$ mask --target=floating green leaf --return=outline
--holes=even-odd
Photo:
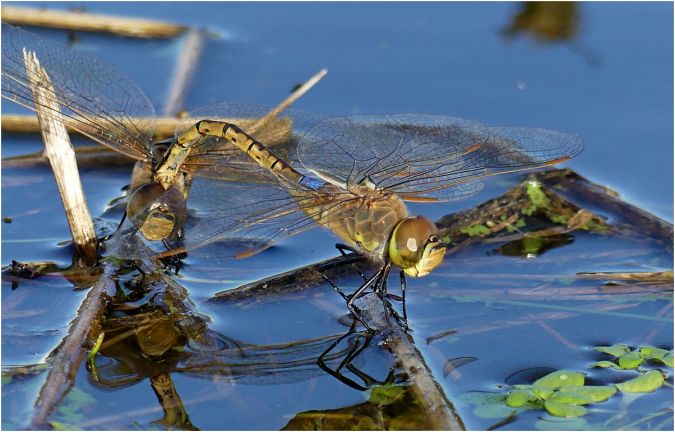
[[[551,395],[553,393],[553,389],[552,389],[548,387],[534,386],[535,385],[531,386],[531,391],[539,398],[543,400],[548,399]]]
[[[585,395],[575,391],[565,392],[557,391],[551,395],[547,402],[552,402],[558,404],[562,404],[583,405],[592,403],[592,399]]]
[[[536,402],[539,398],[531,390],[527,389],[515,389],[510,391],[505,401],[507,406],[515,408],[521,407],[531,402]]]
[[[592,364],[591,367],[610,368],[617,368],[618,370],[619,366],[618,365],[610,361],[600,361]]]
[[[615,344],[611,346],[606,346],[594,347],[595,350],[600,352],[609,354],[616,357],[619,357],[630,351],[630,349],[627,345],[623,344]]]
[[[620,356],[618,360],[619,367],[623,369],[636,369],[644,360],[644,358],[640,356],[639,352],[635,351],[632,351],[627,353]]]
[[[555,389],[566,386],[583,386],[585,379],[584,375],[579,372],[564,370],[553,372],[539,379],[533,383],[533,386],[542,387],[547,387],[551,389]]]
[[[666,365],[672,368],[674,367],[674,362],[673,353],[674,352],[670,351],[663,357],[662,362]]]
[[[551,398],[553,401],[554,397],[558,398],[567,397],[567,395],[574,395],[574,397],[579,397],[587,399],[589,402],[585,403],[594,403],[606,401],[616,393],[617,389],[613,386],[569,386],[560,388]],[[561,399],[556,399],[555,402],[561,402]],[[572,403],[571,401],[566,403]]]
[[[650,346],[644,346],[639,349],[639,355],[644,358],[651,360],[662,360],[665,355],[669,353],[667,350]]]
[[[584,407],[580,405],[569,404],[563,403],[559,403],[549,400],[547,400],[544,405],[548,413],[555,416],[569,418],[582,416],[588,413],[588,410]]]
[[[467,392],[460,396],[460,400],[466,403],[477,406],[474,409],[474,413],[477,417],[493,419],[496,418],[504,418],[518,411],[518,409],[510,408],[505,404],[506,397],[504,394],[481,392]]]
[[[664,378],[661,372],[657,370],[652,370],[650,371],[630,380],[615,385],[621,392],[630,393],[648,393],[653,392],[660,388],[664,383]]]

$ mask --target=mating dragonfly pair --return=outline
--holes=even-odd
[[[583,144],[577,136],[541,129],[487,127],[464,119],[426,115],[393,115],[328,118],[312,114],[288,111],[283,115],[290,118],[296,146],[284,151],[266,145],[289,133],[287,128],[274,129],[269,122],[234,123],[220,118],[263,118],[268,108],[226,103],[191,115],[199,120],[178,129],[175,138],[163,144],[169,149],[160,153],[152,142],[153,108],[139,88],[114,68],[84,54],[5,24],[2,30],[2,96],[28,108],[35,109],[30,82],[25,70],[22,50],[34,51],[51,80],[64,123],[86,136],[140,162],[146,173],[144,180],[133,185],[127,209],[133,232],[140,232],[147,240],[173,243],[170,253],[188,251],[216,241],[239,245],[233,255],[241,257],[256,253],[280,240],[316,226],[326,227],[348,244],[348,248],[379,264],[381,268],[347,299],[348,308],[358,317],[353,301],[369,288],[382,291],[392,266],[400,269],[402,288],[405,296],[405,275],[420,277],[428,274],[443,262],[446,248],[432,220],[409,214],[405,202],[439,202],[461,199],[480,192],[485,177],[547,166],[565,161],[580,152]],[[133,247],[118,249],[132,256]]]

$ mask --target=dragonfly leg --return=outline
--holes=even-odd
[[[181,267],[182,261],[181,261],[187,254],[176,254],[170,256],[166,264],[167,268],[173,269],[174,272],[177,276]],[[168,252],[175,248],[164,238],[162,241]]]
[[[320,271],[319,270],[319,274],[331,285],[346,302],[349,300],[348,296],[329,278],[322,272]]]
[[[346,257],[347,255],[346,251],[353,253],[358,255],[358,251],[352,247],[348,245],[340,243],[336,243],[335,247],[340,253],[343,257]],[[365,282],[367,279],[366,277],[361,271],[355,263],[352,263],[351,266],[361,277]]]
[[[391,267],[391,263],[387,262],[384,267],[382,273],[381,277],[375,285],[375,289],[378,295],[382,300],[384,310],[383,311],[386,317],[388,310],[387,312],[388,306],[388,301],[386,300],[387,294],[387,288],[388,278]]]
[[[385,269],[386,268],[382,268],[374,275],[363,284],[350,296],[347,302],[347,306],[352,313],[368,330],[373,330],[365,321],[362,317],[358,308],[354,305],[354,301],[358,298],[370,287],[374,284],[378,284]]]
[[[404,271],[402,269],[400,272],[400,284],[402,296],[402,309],[403,319],[406,332],[409,329],[407,319],[406,300],[406,292],[407,284]]]

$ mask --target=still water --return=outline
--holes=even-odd
[[[578,4],[580,33],[574,40],[542,45],[526,35],[508,41],[500,34],[520,8],[518,4],[423,3],[176,3],[166,4],[138,3],[50,3],[50,9],[81,7],[92,12],[165,20],[208,29],[211,33],[184,105],[187,110],[222,101],[279,102],[292,87],[325,66],[330,75],[295,105],[299,109],[329,114],[414,112],[458,116],[488,124],[550,128],[583,136],[585,151],[567,165],[591,180],[618,191],[626,200],[666,220],[673,222],[673,44],[672,3]],[[504,284],[524,290],[563,286],[579,271],[672,271],[672,251],[654,244],[575,233],[573,242],[529,260],[495,252],[496,245],[475,246],[452,256],[436,274],[410,282],[408,309],[415,340],[451,400],[469,392],[499,391],[509,377],[516,372],[536,368],[588,370],[588,364],[597,359],[590,347],[620,342],[635,346],[650,344],[672,350],[672,297],[633,302],[609,296],[588,300],[569,294],[540,300],[503,294]],[[300,411],[339,409],[364,402],[367,396],[320,371],[311,360],[347,329],[336,320],[347,312],[342,301],[328,285],[297,293],[287,293],[251,302],[207,302],[212,294],[336,255],[333,236],[315,229],[241,262],[188,257],[178,280],[188,291],[197,311],[210,319],[209,327],[223,348],[238,344],[265,346],[322,337],[318,346],[289,354],[308,367],[282,371],[274,376],[256,374],[196,373],[188,368],[192,347],[166,361],[192,425],[202,429],[281,429]],[[76,387],[53,420],[90,429],[152,428],[163,413],[148,378],[159,366],[111,352],[100,361],[100,375],[114,383],[103,384],[81,367]],[[72,249],[58,245],[70,237],[49,170],[12,168],[2,171],[2,216],[14,219],[2,227],[2,264],[47,260],[63,266],[71,264]],[[3,276],[2,367],[41,364],[65,334],[83,296],[67,279],[57,276],[13,283]],[[159,112],[167,96],[183,39],[143,41],[93,34],[78,34],[76,45],[122,68],[146,93]],[[129,168],[84,168],[81,177],[92,214],[98,217],[129,181]],[[3,381],[3,428],[24,426],[45,373]],[[462,202],[433,206],[414,205],[412,210],[435,219],[500,195],[520,179],[515,177],[488,181],[485,193]],[[672,405],[672,390],[665,389],[636,401],[628,424]],[[42,144],[37,136],[3,136],[2,157],[38,152]],[[383,382],[391,365],[387,354],[375,348],[364,351],[359,366]],[[470,404],[457,406],[469,429],[484,429],[500,420],[481,418]],[[613,400],[583,419],[594,426],[608,421],[626,403]],[[445,361],[458,357],[477,358],[452,374],[443,375]],[[529,412],[505,428],[536,428],[539,413]],[[66,41],[64,32],[42,30],[42,35]],[[607,378],[593,369],[589,377],[603,383]],[[3,112],[19,111],[3,99]],[[340,284],[356,286],[359,280],[346,278]],[[625,255],[607,257],[611,250],[627,251]],[[430,337],[452,330],[447,336],[428,342]],[[665,429],[673,427],[668,422],[649,425]],[[113,226],[114,217],[97,221]]]

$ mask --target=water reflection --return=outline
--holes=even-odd
[[[379,351],[376,336],[359,330],[354,320],[345,334],[336,334],[264,345],[250,343],[210,330],[208,317],[195,313],[185,290],[179,285],[164,276],[134,271],[121,276],[115,301],[109,307],[101,328],[105,337],[96,356],[89,359],[87,366],[89,382],[94,386],[105,389],[117,389],[139,383],[147,379],[162,409],[163,417],[153,422],[170,428],[195,429],[172,378],[179,374],[211,381],[219,386],[241,383],[252,385],[279,385],[308,380],[328,374],[354,389],[366,390],[374,386],[392,383],[396,380],[394,365],[385,365],[382,380],[372,376],[373,371],[367,371],[367,352]]]
[[[581,27],[581,14],[578,3],[562,1],[558,2],[536,2],[528,1],[520,4],[520,9],[512,18],[509,24],[502,29],[501,33],[504,38],[511,39],[521,36],[528,37],[540,43],[545,44],[563,43],[586,60],[591,67],[599,67],[601,60],[599,55],[581,43],[579,39],[579,31]]]
[[[577,4],[573,2],[529,2],[520,3],[520,9],[513,17],[510,23],[502,31],[503,36],[511,38],[521,35],[527,35],[538,41],[546,43],[568,41],[576,37],[580,26],[580,15]]]

